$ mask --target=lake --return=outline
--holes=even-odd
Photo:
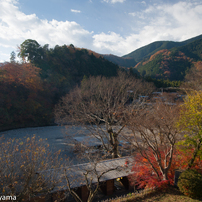
[[[0,132],[0,136],[4,135],[5,139],[10,138],[14,138],[18,139],[19,138],[30,137],[34,135],[35,133],[36,137],[38,137],[43,139],[47,139],[47,143],[49,144],[51,149],[53,153],[59,150],[61,150],[61,155],[59,156],[63,158],[63,159],[68,157],[73,164],[78,163],[76,159],[76,155],[73,151],[73,144],[71,144],[71,142],[75,142],[76,138],[82,141],[83,138],[89,137],[89,132],[84,127],[78,126],[47,126],[45,127],[41,127],[25,128],[10,130],[2,132]]]
[[[5,139],[10,138],[17,138],[15,139],[22,138],[22,140],[25,136],[25,138],[33,136],[35,133],[36,137],[38,137],[43,139],[47,139],[47,142],[53,153],[59,150],[61,150],[60,157],[64,159],[67,158],[74,164],[80,163],[80,159],[78,162],[77,155],[74,151],[75,142],[85,142],[90,146],[100,145],[102,143],[97,139],[88,133],[90,132],[84,127],[82,126],[72,126],[68,125],[70,126],[55,126],[35,127],[25,128],[9,130],[8,131],[0,132],[0,136],[4,135]],[[129,134],[129,131],[126,129],[124,129],[124,134]],[[124,142],[122,139],[120,142]]]

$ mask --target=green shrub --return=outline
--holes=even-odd
[[[202,198],[202,174],[199,173],[195,170],[188,169],[180,175],[178,182],[178,184],[177,184],[181,192],[186,195],[192,198]]]

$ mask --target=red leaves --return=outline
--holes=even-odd
[[[161,189],[165,189],[166,188],[168,184],[173,184],[175,170],[178,169],[185,170],[187,167],[188,163],[192,156],[193,150],[194,149],[189,149],[185,151],[179,150],[175,150],[172,163],[168,173],[168,180],[163,180],[163,177],[158,165],[153,155],[148,150],[147,153],[149,158],[147,159],[145,158],[140,154],[138,152],[134,158],[134,164],[132,170],[134,173],[130,176],[130,180],[132,184],[136,186],[137,189],[156,187]],[[202,172],[201,167],[202,169],[202,160],[198,157],[195,162],[195,163],[193,167],[194,168]],[[155,168],[157,172],[157,174],[154,170],[149,162],[150,161]],[[158,172],[159,178],[157,175]]]

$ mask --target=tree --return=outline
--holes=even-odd
[[[24,62],[26,56],[30,62],[34,62],[38,60],[39,59],[41,59],[42,54],[42,50],[43,50],[39,43],[36,40],[28,39],[26,40],[21,44],[19,48],[20,52],[19,51],[18,56],[22,58]]]
[[[129,127],[132,132],[131,138],[130,140],[134,146],[137,153],[136,155],[141,155],[145,160],[152,170],[155,177],[158,181],[168,180],[168,174],[172,164],[174,149],[175,151],[175,146],[180,137],[178,130],[175,126],[175,122],[178,116],[178,106],[172,105],[165,105],[162,101],[144,109],[132,112],[129,123]]]
[[[134,156],[133,167],[132,169],[133,173],[130,177],[130,182],[138,189],[156,187],[154,188],[163,189],[168,187],[166,186],[170,184],[173,185],[174,183],[175,170],[185,170],[187,167],[187,165],[191,158],[193,153],[193,148],[183,150],[177,146],[173,153],[172,163],[168,173],[168,180],[164,181],[158,179],[151,165],[152,164],[162,178],[162,174],[160,170],[154,155],[150,155],[150,161],[149,161],[141,155],[142,154],[137,152]],[[201,173],[202,162],[201,158],[197,157],[193,166],[192,165],[192,169],[196,170]],[[160,153],[163,155],[164,151],[159,149]],[[152,153],[151,149],[149,153]]]
[[[7,196],[15,196],[19,202],[25,200],[33,198],[40,195],[44,196],[50,193],[60,181],[57,175],[56,168],[60,168],[61,162],[59,158],[59,153],[52,154],[48,148],[48,144],[44,140],[36,138],[36,136],[32,136],[31,138],[17,139],[5,139],[1,137],[0,146],[0,165],[1,163],[0,172],[0,177],[1,181],[0,186],[0,194]],[[49,169],[49,175],[44,176],[42,171],[47,170]]]
[[[169,184],[173,184],[174,175],[174,171],[173,167],[176,169],[178,169],[174,166],[173,165],[169,170],[167,180],[161,180],[162,178],[162,174],[160,170],[157,162],[154,156],[155,155],[149,155],[152,151],[151,149],[147,149],[147,156],[149,157],[148,159],[144,157],[145,156],[140,153],[136,152],[134,156],[134,161],[132,169],[133,174],[130,176],[130,180],[131,184],[133,184],[138,191],[138,189],[151,188],[155,188],[153,187],[160,189],[164,188]],[[163,151],[159,149],[161,155],[163,155]],[[154,173],[154,168],[156,171]],[[157,176],[156,172],[158,173],[158,175]],[[160,177],[161,179],[158,178]]]
[[[40,89],[42,88],[41,85],[42,82],[40,77],[40,73],[41,69],[31,64],[27,63],[20,64],[16,63],[6,63],[0,68],[2,68],[2,72],[0,75],[0,81],[1,81],[5,83],[16,83],[21,84],[27,88],[31,88],[32,90],[36,89]]]
[[[152,91],[152,87],[147,83],[145,83],[133,77],[129,77],[125,74],[120,73],[119,76],[110,78],[100,77],[91,77],[87,80],[84,80],[81,87],[77,87],[64,97],[62,99],[55,109],[55,119],[57,123],[64,124],[68,123],[70,121],[77,124],[81,124],[85,126],[90,132],[93,136],[102,142],[104,149],[110,153],[114,159],[119,156],[119,137],[126,124],[129,108],[134,107],[131,103],[137,99],[138,95],[142,94],[146,94]]]
[[[52,110],[53,106],[50,93],[48,95],[47,90],[43,84],[40,74],[41,69],[35,66],[30,63],[6,63],[1,66],[0,75],[0,129],[3,130],[12,128],[29,126],[47,124],[48,120],[50,124]]]
[[[181,174],[178,181],[178,186],[180,191],[184,194],[192,198],[197,198],[201,199],[202,197],[202,191],[201,193],[202,187],[202,174],[197,172],[196,170],[188,169],[182,173]]]
[[[10,61],[11,63],[15,63],[16,55],[14,51],[12,51],[10,55]]]
[[[202,150],[201,152],[202,144],[202,91],[191,91],[193,92],[187,94],[187,96],[184,101],[184,103],[181,107],[180,112],[180,116],[178,122],[178,126],[180,129],[185,135],[185,139],[181,142],[185,147],[186,148],[194,148],[194,151],[192,157],[189,162],[188,164],[188,168],[191,168],[194,164],[195,160],[198,155],[202,155]]]
[[[195,66],[190,69],[185,78],[185,82],[181,85],[181,87],[188,91],[193,90],[202,90],[202,62],[200,61],[199,61],[194,64]]]

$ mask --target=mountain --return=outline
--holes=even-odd
[[[167,79],[173,81],[182,81],[187,73],[191,67],[196,67],[200,66],[202,59],[201,57],[202,53],[202,44],[201,46],[202,35],[197,36],[181,42],[167,41],[157,41],[140,48],[122,57],[120,57],[113,55],[101,55],[106,59],[120,66],[120,67],[124,67],[133,71],[137,75],[139,74],[144,77],[150,77],[154,79]]]
[[[194,37],[190,39],[181,42],[165,41],[160,41],[154,42],[145,46],[142,47],[128,54],[123,56],[123,58],[132,58],[136,61],[139,62],[143,60],[144,59],[149,57],[155,53],[160,50],[166,49],[170,49],[176,47],[180,47],[188,44],[192,42],[202,38],[202,35],[201,35]]]
[[[110,54],[106,55],[108,54],[106,54],[101,55],[106,59],[114,63],[115,64],[120,65],[118,66],[129,68],[129,67],[133,67],[138,63],[131,57],[120,57]]]
[[[148,58],[143,60],[136,65],[135,68],[139,71],[141,75],[145,77],[149,77],[159,79],[168,79],[172,81],[175,80],[183,80],[186,74],[192,66],[193,67],[197,67],[200,63],[201,65],[202,57],[202,37],[201,39],[195,40],[188,40],[180,43],[187,44],[182,46],[176,47],[176,46],[170,49],[164,49],[157,51]]]

